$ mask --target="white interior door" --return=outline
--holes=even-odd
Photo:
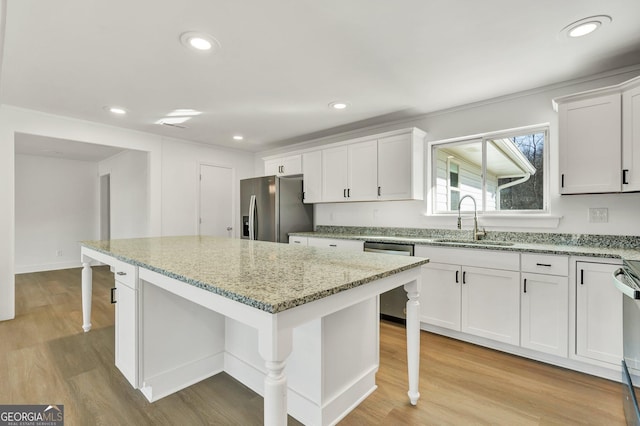
[[[205,235],[223,237],[231,237],[233,233],[233,171],[231,168],[201,164],[200,167],[200,185],[199,206],[200,204],[199,231],[200,235]]]

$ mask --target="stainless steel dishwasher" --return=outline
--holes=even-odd
[[[406,305],[407,299],[406,292],[402,286],[394,289],[380,295],[380,317],[383,319],[400,323],[406,324]],[[414,244],[375,242],[366,241],[364,244],[364,252],[371,252],[395,255],[414,256]]]

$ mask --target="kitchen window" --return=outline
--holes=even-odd
[[[477,136],[431,143],[432,174],[432,212],[437,214],[457,212],[459,200],[466,195],[470,195],[476,200],[478,212],[487,213],[524,213],[547,212],[547,170],[548,156],[547,151],[548,129],[545,125],[484,134]],[[468,206],[466,200],[461,207],[463,211],[472,209],[473,205],[470,199]]]

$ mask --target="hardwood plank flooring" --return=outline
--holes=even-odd
[[[113,276],[105,266],[94,269],[93,328],[90,333],[82,333],[80,269],[16,275],[16,320],[0,322],[0,404],[64,404],[66,425],[262,425],[262,398],[224,373],[203,381],[152,404],[130,386],[114,365],[114,308],[109,302]],[[384,321],[381,325],[380,369],[377,375],[378,389],[343,420],[339,425],[564,425],[573,424],[596,425],[624,425],[621,384],[536,362],[425,332],[421,336],[421,398],[416,408],[408,404],[404,328]],[[290,417],[289,424],[300,424]]]

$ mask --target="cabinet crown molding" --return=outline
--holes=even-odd
[[[555,112],[559,112],[559,105],[564,103],[577,101],[592,98],[595,96],[608,95],[608,94],[621,93],[627,90],[640,86],[640,76],[634,78],[618,84],[595,89],[559,97],[552,99],[552,105]]]

